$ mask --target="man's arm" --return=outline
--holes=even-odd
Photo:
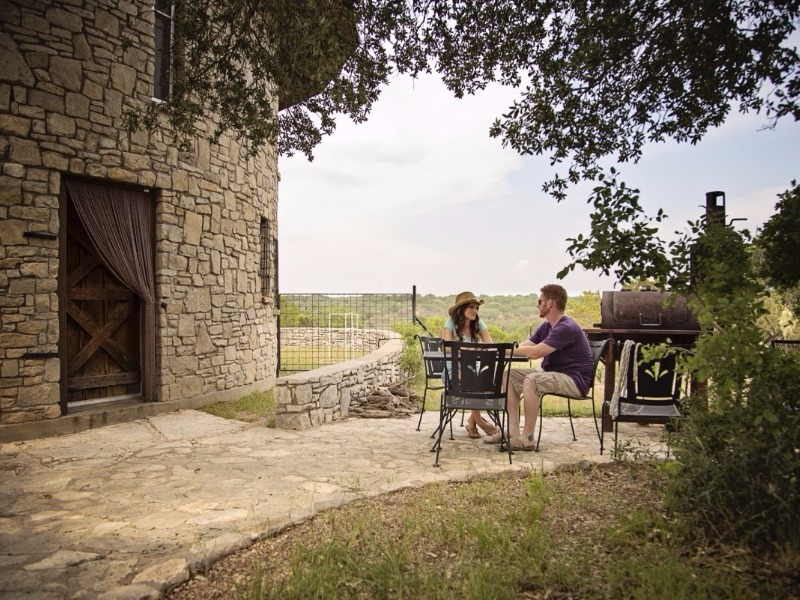
[[[545,357],[555,351],[556,349],[544,343],[539,343],[535,344],[529,340],[524,340],[514,351],[514,355],[524,356],[532,360],[534,360]]]

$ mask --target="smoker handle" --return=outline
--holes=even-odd
[[[660,327],[662,323],[662,315],[663,314],[659,313],[658,318],[658,322],[652,323],[647,323],[643,322],[642,314],[640,312],[639,316],[640,326],[645,327]]]

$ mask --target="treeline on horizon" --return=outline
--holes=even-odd
[[[486,322],[493,341],[520,341],[527,338],[538,327],[542,320],[538,317],[538,294],[533,293],[525,295],[478,295],[484,302],[479,311],[480,317]],[[455,294],[448,296],[428,295],[417,295],[416,314],[424,323],[430,333],[437,336],[441,334],[448,310],[455,300]],[[600,293],[588,291],[568,298],[566,314],[573,318],[584,328],[591,327],[600,322]]]

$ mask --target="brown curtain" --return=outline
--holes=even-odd
[[[145,400],[155,400],[156,384],[155,330],[156,326],[155,293],[153,266],[153,238],[151,225],[152,203],[151,197],[143,192],[121,188],[112,188],[79,181],[67,181],[66,186],[80,219],[105,265],[117,278],[140,296],[144,303],[144,322],[142,368],[142,395]]]

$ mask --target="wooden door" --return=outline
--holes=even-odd
[[[62,323],[64,327],[61,350],[62,372],[65,377],[65,408],[81,404],[127,398],[141,394],[141,299],[105,268],[67,195],[66,200],[66,268],[62,272]]]

